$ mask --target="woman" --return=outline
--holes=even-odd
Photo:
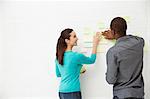
[[[80,71],[82,67],[82,64],[93,64],[95,62],[96,58],[97,47],[99,42],[99,33],[97,33],[93,40],[93,46],[92,53],[90,57],[86,57],[86,56],[80,53],[74,52],[73,53],[72,49],[77,43],[78,37],[77,39],[76,33],[72,30],[74,29],[66,29],[62,31],[57,43],[56,58],[56,62],[55,60],[56,66],[56,73],[57,77],[61,77],[61,80],[59,88],[59,95],[60,99],[82,99],[80,88],[80,80],[79,82]]]

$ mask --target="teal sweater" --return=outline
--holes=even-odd
[[[82,64],[93,64],[95,62],[96,58],[96,54],[91,54],[91,57],[87,57],[84,55],[80,53],[70,51],[66,51],[64,54],[64,59],[63,64],[64,64],[63,66],[58,63],[58,60],[55,60],[56,66],[56,73],[57,77],[61,77],[61,80],[59,88],[59,92],[73,92],[80,91],[80,80],[79,82],[80,71],[82,67]]]

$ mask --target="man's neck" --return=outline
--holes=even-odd
[[[122,37],[127,36],[125,35],[119,35],[121,36],[117,36],[116,39],[117,40]]]

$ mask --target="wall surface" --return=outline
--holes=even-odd
[[[60,79],[56,77],[55,72],[55,53],[56,43],[61,31],[66,28],[73,28],[76,32],[79,39],[78,46],[73,50],[81,52],[84,45],[82,41],[85,37],[84,32],[93,33],[109,28],[110,21],[115,17],[119,16],[123,17],[127,20],[128,26],[128,34],[138,35],[144,38],[146,43],[145,51],[144,56],[144,68],[143,73],[145,81],[145,98],[150,99],[150,77],[149,79],[150,71],[149,63],[150,59],[150,4],[149,0],[145,1],[140,0],[136,1],[110,1],[82,1],[81,2],[77,1],[68,2],[66,1],[61,2],[59,1],[50,1],[52,2],[44,1],[6,1],[0,2],[0,21],[1,42],[1,55],[0,78],[0,99],[58,99],[58,90]],[[106,64],[106,57],[105,57],[107,50],[111,46],[108,44],[106,49],[98,53],[96,63],[92,65],[85,66],[87,70],[86,73],[81,75],[81,87],[82,91],[83,99],[112,99],[112,86],[107,84],[105,80]],[[89,55],[90,51],[85,54]],[[102,43],[104,47],[106,43]]]

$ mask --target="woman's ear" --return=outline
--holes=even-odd
[[[69,42],[69,40],[67,39],[65,39],[66,44],[70,43]]]

